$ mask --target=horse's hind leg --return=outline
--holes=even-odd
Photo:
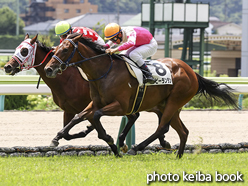
[[[189,132],[185,125],[184,124],[181,120],[179,116],[180,111],[176,112],[171,121],[171,125],[173,129],[174,128],[177,132],[179,136],[180,140],[180,144],[178,152],[177,157],[180,158],[183,156],[184,150],[188,136]]]
[[[136,120],[137,120],[140,114],[139,113],[135,113],[137,114],[133,114],[126,117],[128,117],[128,122],[122,132],[119,137],[119,145],[121,150],[125,153],[126,153],[128,149],[127,147],[128,146],[124,144],[124,140],[125,140],[127,134]],[[165,140],[165,136],[164,134],[159,137],[160,144],[163,148],[170,149],[171,147],[170,143]],[[159,122],[160,123],[162,115],[162,113],[158,110],[153,110],[154,113],[157,114]]]
[[[160,136],[162,132],[163,133],[168,132],[169,128],[169,124],[176,130],[180,138],[180,143],[179,150],[177,156],[177,157],[181,158],[183,154],[187,139],[189,131],[188,130],[180,119],[179,116],[180,111],[179,110],[175,112],[171,118],[170,122],[167,122],[167,125],[163,120],[163,118],[170,118],[168,114],[166,117],[163,115],[161,122],[158,128],[155,133],[148,138],[140,144],[132,149],[128,151],[128,154],[135,155],[138,150],[142,150],[149,144],[156,139],[156,137]]]
[[[126,144],[124,144],[124,141],[129,131],[137,119],[140,115],[139,113],[134,113],[136,114],[129,115],[127,116],[128,120],[127,124],[126,125],[121,133],[118,138],[119,140],[119,146],[121,151],[125,153],[127,152],[128,148]]]
[[[169,131],[169,129],[170,123],[174,115],[178,110],[180,107],[180,105],[173,99],[168,99],[164,109],[163,114],[161,118],[161,121],[156,131],[149,137],[141,143],[128,151],[128,154],[132,155],[136,155],[137,151],[143,150],[144,148],[156,139],[160,137],[164,134]]]
[[[165,137],[165,135],[163,134],[158,138],[160,142],[160,144],[163,148],[170,149],[171,147],[170,143],[168,142],[164,139]],[[158,112],[154,112],[157,114],[159,121],[158,125],[159,125],[161,121],[162,114],[159,110]]]

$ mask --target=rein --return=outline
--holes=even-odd
[[[54,49],[53,49],[49,51],[46,55],[42,62],[40,64],[32,66],[32,68],[38,67],[39,66],[43,64],[49,55]]]
[[[84,57],[80,52],[78,49],[78,43],[79,42],[75,43],[70,39],[64,39],[67,40],[74,46],[74,50],[73,51],[66,61],[64,62],[58,57],[55,55],[51,56],[54,58],[59,61],[61,65],[60,66],[60,70],[62,71],[66,70],[67,67],[75,66],[76,65],[84,62],[87,61],[97,58],[107,55],[109,55],[111,60],[111,64],[110,67],[106,73],[100,77],[96,79],[88,79],[88,81],[96,81],[105,77],[106,77],[109,72],[112,68],[113,64],[113,61],[112,56],[107,53],[102,54],[98,55],[88,58]],[[83,58],[83,60],[72,63],[69,63],[70,61],[73,57],[76,51],[80,54],[79,55]],[[63,66],[65,68],[62,68],[62,64]]]

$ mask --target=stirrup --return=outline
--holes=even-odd
[[[152,77],[148,77],[150,78],[146,77],[145,77],[144,81],[143,79],[144,84],[147,83],[153,84],[157,81]]]

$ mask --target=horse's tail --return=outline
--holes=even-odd
[[[218,101],[223,100],[227,105],[231,106],[236,109],[239,109],[239,106],[237,105],[237,101],[235,98],[235,94],[231,92],[233,89],[226,84],[224,83],[220,83],[220,84],[214,81],[206,79],[199,75],[200,74],[195,73],[197,77],[199,86],[197,94],[205,95],[203,96],[210,101],[211,105],[213,105],[213,100]]]

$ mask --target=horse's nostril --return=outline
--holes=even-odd
[[[46,72],[52,72],[53,71],[52,68],[48,67],[50,68],[46,68]]]
[[[12,67],[10,65],[6,65],[5,64],[4,69],[10,69]]]
[[[10,73],[12,69],[12,66],[10,65],[5,65],[4,68],[6,73]]]

